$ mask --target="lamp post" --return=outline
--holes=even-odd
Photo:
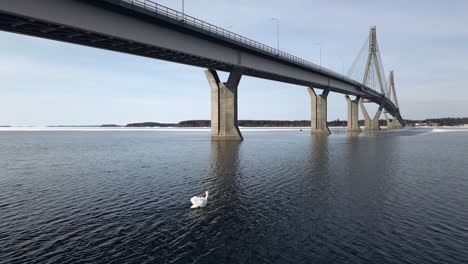
[[[342,75],[345,75],[344,65],[344,61],[343,56],[340,56],[342,67]]]
[[[277,18],[272,18],[270,19],[276,21],[277,25],[277,44],[278,56],[279,54],[280,45],[279,42],[279,19]]]
[[[322,55],[322,48],[321,43],[315,43],[314,45],[320,46],[319,47],[319,65],[321,69]]]

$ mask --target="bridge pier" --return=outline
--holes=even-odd
[[[348,108],[347,115],[347,132],[360,132],[361,130],[359,126],[359,110],[358,105],[360,100],[360,96],[356,96],[355,100],[351,100],[349,96],[347,94],[345,97],[347,101],[347,110]]]
[[[398,120],[395,119],[395,118],[392,120],[389,119],[387,113],[385,113],[384,112],[385,116],[387,123],[387,129],[401,129],[402,127]]]
[[[327,124],[327,97],[329,93],[329,89],[324,89],[321,95],[317,95],[314,90],[315,89],[308,87],[308,91],[311,97],[311,133],[314,134],[327,135],[331,134]]]
[[[237,90],[238,85],[242,76],[242,72],[238,69],[232,71],[229,75],[227,82],[221,82],[216,71],[212,69],[204,71],[211,88],[211,140],[223,140],[242,141],[243,139],[242,135],[238,127]]]
[[[359,103],[365,120],[365,131],[379,131],[380,129],[379,120],[382,112],[383,106],[384,105],[379,105],[379,107],[373,119],[371,119],[366,109],[365,108],[363,101],[363,99],[361,98]]]
[[[393,129],[393,125],[392,122],[388,117],[387,113],[384,112],[385,120],[387,120],[387,129]]]
[[[390,120],[386,112],[384,112],[385,120],[386,118],[387,128],[388,130],[393,129],[393,124],[392,120]]]
[[[402,129],[403,127],[400,123],[399,121],[394,118],[392,122],[392,128],[395,129]]]

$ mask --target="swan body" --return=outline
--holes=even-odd
[[[205,197],[201,197],[197,196],[192,197],[190,200],[192,204],[192,206],[190,208],[192,209],[205,207],[207,205],[208,199],[209,194],[207,190],[205,193]]]

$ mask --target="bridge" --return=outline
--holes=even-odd
[[[243,140],[238,126],[237,107],[237,90],[242,76],[249,76],[288,83],[307,87],[311,97],[311,131],[315,134],[330,134],[327,124],[327,97],[330,92],[345,94],[348,105],[348,131],[353,132],[360,131],[358,116],[359,107],[364,114],[366,131],[380,130],[379,121],[382,111],[387,119],[387,128],[399,128],[405,125],[398,107],[393,70],[386,79],[377,40],[376,27],[370,27],[369,38],[364,45],[346,76],[327,69],[305,60],[190,16],[147,0],[17,0],[13,1],[0,1],[0,29],[5,31],[103,49],[206,68],[205,74],[211,88],[211,140]],[[364,103],[375,103],[380,107],[374,116],[370,118]],[[219,79],[217,71],[229,72],[229,78],[224,82]],[[349,96],[356,96],[352,100]]]

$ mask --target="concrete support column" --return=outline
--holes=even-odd
[[[387,127],[388,130],[393,129],[394,129],[394,119],[393,121],[389,119],[388,114],[386,113],[384,113],[385,119],[386,119]]]
[[[345,97],[347,101],[347,110],[348,108],[347,115],[347,131],[350,132],[359,132],[361,131],[359,125],[359,109],[358,104],[360,100],[360,96],[357,96],[355,100],[351,100],[349,96],[347,94]]]
[[[392,122],[392,128],[395,129],[399,129],[403,128],[403,127],[398,120],[394,118]]]
[[[242,141],[243,138],[238,127],[237,94],[237,88],[243,73],[238,69],[233,70],[230,74],[227,82],[221,82],[216,71],[211,69],[204,71],[211,88],[211,140],[229,140]]]
[[[311,134],[318,134],[327,135],[331,134],[331,133],[327,125],[327,98],[329,91],[328,89],[324,90],[321,95],[317,95],[314,90],[315,89],[308,87],[308,91],[311,97]]]
[[[401,129],[402,127],[398,120],[395,118],[392,119],[394,120],[390,120],[388,117],[387,113],[383,113],[385,114],[385,116],[387,123],[387,129]]]
[[[368,131],[368,130],[379,131],[380,129],[379,121],[381,113],[382,113],[383,105],[380,105],[373,119],[371,119],[363,103],[363,99],[361,98],[359,103],[365,120],[365,130]]]

